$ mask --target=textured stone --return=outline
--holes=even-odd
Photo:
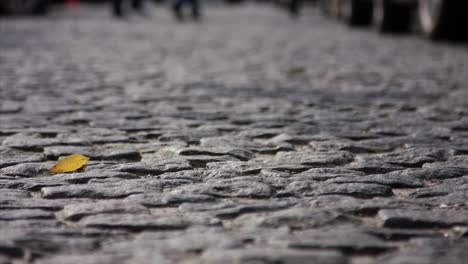
[[[217,201],[214,197],[206,195],[179,194],[172,194],[164,193],[162,194],[152,193],[150,194],[137,194],[128,196],[125,200],[131,202],[135,202],[148,207],[170,206],[174,206],[185,203],[204,203]]]
[[[144,207],[137,203],[114,201],[100,201],[93,203],[89,203],[71,204],[64,207],[60,214],[65,220],[70,220],[75,221],[80,219],[85,216],[110,213],[113,214],[149,214],[149,211]]]
[[[51,210],[56,211],[61,209],[69,202],[66,200],[51,200],[31,198],[24,198],[18,199],[20,198],[11,197],[13,198],[5,198],[0,199],[0,205],[2,209],[38,209]]]
[[[287,243],[288,247],[299,249],[332,249],[341,250],[345,252],[362,253],[378,253],[393,249],[393,246],[385,244],[384,241],[377,238],[356,230],[337,229],[331,230],[316,230],[299,232],[293,235],[278,243]]]
[[[345,152],[280,152],[275,156],[279,162],[285,162],[298,163],[302,165],[317,167],[333,167],[345,164],[351,162],[353,159],[353,155],[349,153]]]
[[[206,156],[190,155],[192,156],[187,156],[183,158],[188,161],[191,166],[195,168],[202,168],[206,167],[208,163],[216,163],[230,161],[237,161],[238,159],[231,156],[226,155],[222,156]]]
[[[169,264],[172,262],[167,258],[161,254],[155,251],[136,251],[131,258],[130,258],[125,262],[128,263],[135,263],[150,264],[154,263]]]
[[[108,179],[106,178],[115,179],[135,179],[139,177],[130,173],[114,171],[102,170],[91,170],[91,171],[71,173],[60,174],[56,174],[50,177],[52,178],[56,178],[69,183],[86,183],[91,180],[100,179]]]
[[[208,164],[207,167],[209,169],[215,169],[219,171],[225,171],[229,172],[234,175],[247,175],[256,174],[260,173],[263,168],[262,164],[256,163],[234,162],[228,162],[213,164]]]
[[[186,142],[190,144],[198,144],[202,138],[207,137],[214,136],[217,134],[213,131],[197,131],[186,129],[185,130],[169,131],[166,132],[161,135],[158,139],[162,142],[167,142],[182,141]]]
[[[52,187],[45,187],[41,189],[41,194],[43,198],[116,198],[125,197],[132,194],[142,193],[149,190],[161,191],[164,185],[161,181],[151,181],[129,180],[116,182],[106,183],[80,184]]]
[[[0,155],[2,158],[0,161],[0,168],[1,168],[27,162],[40,162],[45,160],[44,156],[40,154],[22,151],[14,149],[8,148],[0,147]]]
[[[309,142],[313,140],[313,138],[312,136],[304,135],[298,135],[284,134],[280,134],[270,139],[269,142],[274,143],[272,144],[277,144],[281,142],[285,142],[290,144],[299,145],[304,145],[309,143]]]
[[[150,233],[144,233],[137,235],[133,241],[124,241],[108,245],[104,248],[106,252],[117,252],[121,253],[128,252],[135,253],[157,252],[160,254],[168,253],[174,255],[175,252],[180,253],[198,253],[208,249],[233,249],[243,247],[244,234],[238,234],[231,232],[227,232],[215,227],[209,229],[202,227],[193,227],[184,231],[173,231],[172,234]]]
[[[384,185],[389,186],[395,188],[414,188],[423,187],[424,185],[423,181],[414,178],[406,177],[401,175],[389,173],[387,174],[377,174],[366,176],[354,176],[338,177],[325,181],[328,183],[367,183]]]
[[[97,249],[99,245],[97,240],[92,238],[79,238],[57,237],[50,237],[44,236],[40,237],[32,236],[19,239],[15,242],[20,246],[26,249],[33,254],[38,255],[62,254],[71,253],[78,253],[82,254],[87,253],[93,251]]]
[[[339,168],[313,168],[303,172],[291,175],[290,180],[311,180],[322,181],[335,178],[342,177],[344,178],[358,176],[360,177],[366,174],[357,171]]]
[[[87,131],[83,129],[78,133],[70,135],[59,134],[57,137],[58,141],[64,143],[71,145],[84,145],[103,144],[122,143],[126,143],[131,141],[129,137],[122,133],[116,132],[111,130],[101,129],[91,129]],[[56,143],[52,145],[57,145]]]
[[[392,197],[375,197],[371,199],[365,199],[342,195],[324,195],[311,198],[308,202],[320,208],[331,210],[335,210],[338,212],[342,212],[350,214],[366,216],[375,216],[380,209],[408,208],[412,210],[418,210],[423,209],[425,205],[413,201],[403,200],[397,200]]]
[[[214,148],[187,148],[179,150],[178,154],[181,155],[187,156],[196,155],[205,155],[220,156],[227,155],[231,156],[240,160],[248,160],[254,157],[253,153],[245,149],[237,148],[225,148],[218,147]]]
[[[213,6],[207,1],[206,20],[200,25],[182,25],[171,21],[171,17],[147,6],[151,19],[129,19],[122,23],[110,17],[106,6],[79,5],[72,11],[56,7],[39,19],[24,16],[0,21],[0,262],[29,263],[288,263],[468,263],[465,252],[468,230],[465,216],[468,187],[468,107],[467,103],[468,55],[462,46],[438,45],[412,38],[385,37],[363,30],[351,31],[326,21],[312,5],[304,5],[301,19],[291,23],[276,10],[248,4],[234,8],[219,5]],[[73,153],[82,153],[92,158],[81,170],[69,173],[50,174],[46,171],[59,157]]]
[[[30,198],[31,196],[28,191],[9,189],[2,189],[2,191],[0,194],[0,201],[4,201],[9,199],[13,200],[15,199],[19,199]]]
[[[441,263],[454,264],[463,263],[468,260],[468,254],[466,253],[467,239],[453,240],[445,238],[419,238],[410,240],[409,246],[400,252],[395,253],[382,256],[376,261],[394,264],[404,263],[427,264],[434,264]]]
[[[335,251],[318,250],[302,251],[290,249],[276,249],[254,248],[243,250],[208,251],[203,253],[202,257],[203,263],[281,263],[288,264],[312,262],[310,263],[337,264],[344,264],[348,262],[346,260],[342,255]]]
[[[383,226],[388,227],[395,227],[399,228],[412,227],[445,227],[457,225],[468,225],[468,212],[464,210],[454,211],[449,211],[441,209],[435,210],[418,211],[398,209],[399,210],[383,210],[379,211],[378,216],[381,221]]]
[[[1,106],[0,107],[0,114],[13,113],[14,113],[18,112],[22,110],[22,107],[20,103],[12,100],[7,100],[3,101]]]
[[[129,257],[116,254],[85,254],[81,255],[77,254],[73,255],[68,254],[66,255],[57,255],[37,260],[37,263],[42,264],[71,264],[75,263],[90,264],[111,264],[121,262],[127,259]]]
[[[129,164],[123,164],[119,166],[119,171],[141,174],[151,174],[156,175],[168,172],[180,171],[185,170],[192,169],[192,167],[186,160],[180,159],[145,159],[140,162]]]
[[[41,150],[46,146],[50,146],[55,145],[60,143],[60,140],[53,138],[43,138],[39,135],[34,133],[19,133],[8,137],[3,140],[2,145],[11,148],[30,151],[36,151]]]
[[[25,178],[13,180],[9,179],[10,180],[3,180],[5,181],[0,180],[0,184],[3,188],[18,189],[29,191],[37,191],[44,187],[57,186],[63,185],[67,183],[59,178],[47,177],[33,177],[31,178]]]
[[[32,218],[30,219],[20,219],[13,221],[5,220],[1,220],[0,223],[0,229],[5,230],[19,230],[23,231],[28,230],[37,230],[49,228],[57,228],[62,226],[62,223],[60,221],[53,219],[36,219]]]
[[[339,150],[346,151],[357,154],[374,153],[379,153],[391,151],[400,146],[402,141],[404,141],[404,138],[397,138],[393,137],[391,138],[382,138],[362,140],[357,142],[351,141],[353,142],[344,142],[336,147]],[[399,134],[391,134],[391,136],[398,135]],[[388,136],[388,133],[383,133],[387,136]]]
[[[285,143],[277,145],[275,144],[263,144],[253,141],[240,138],[231,138],[213,137],[211,138],[204,138],[200,140],[201,146],[206,147],[213,147],[224,146],[224,147],[228,146],[234,148],[246,149],[255,152],[265,154],[274,154],[280,151],[289,151],[293,150],[292,145]]]
[[[312,167],[298,164],[285,163],[281,163],[274,161],[269,160],[269,163],[263,163],[254,160],[247,162],[229,162],[214,164],[208,164],[206,168],[212,169],[216,169],[222,171],[228,171],[238,175],[249,175],[256,174],[260,173],[262,169],[273,170],[284,172],[294,172],[296,173],[306,171]]]
[[[448,161],[430,163],[425,165],[424,168],[433,168],[442,167],[457,168],[461,168],[465,169],[468,168],[467,162],[468,160],[468,155],[461,155],[457,156],[454,156],[447,160]]]
[[[86,227],[109,228],[139,230],[161,230],[182,229],[188,227],[190,224],[190,220],[175,216],[165,216],[161,217],[143,214],[98,214],[100,215],[89,216],[80,221],[79,224]]]
[[[182,189],[180,189],[182,193],[186,192],[189,193],[209,195],[216,197],[242,197],[259,198],[263,198],[270,197],[272,192],[270,187],[266,184],[260,182],[250,181],[245,180],[241,178],[242,179],[220,180],[212,180],[208,183],[204,184],[200,184],[188,185]]]
[[[448,179],[438,184],[428,184],[428,186],[416,190],[409,194],[410,197],[415,198],[425,198],[438,197],[450,195],[454,195],[457,193],[465,193],[468,189],[468,176],[464,176],[458,178]]]
[[[468,194],[464,190],[460,191],[456,191],[448,189],[445,191],[435,190],[431,191],[429,190],[418,192],[418,191],[411,193],[411,197],[417,198],[417,202],[425,204],[430,204],[434,206],[440,207],[455,206],[455,207],[462,206],[466,206],[468,203]],[[426,198],[421,198],[425,196],[429,196]]]
[[[16,210],[1,210],[2,214],[0,216],[0,220],[7,220],[12,221],[20,219],[46,219],[55,218],[53,214],[50,212],[38,209],[18,209]]]
[[[230,218],[236,217],[242,214],[254,213],[263,212],[274,211],[284,209],[293,206],[295,201],[281,201],[267,202],[247,204],[243,203],[238,203],[228,202],[224,203],[202,204],[183,204],[178,207],[178,211],[183,212],[205,212],[209,214],[213,215],[217,217]]]
[[[359,159],[354,162],[350,163],[346,168],[349,169],[363,172],[367,174],[381,174],[404,169],[404,167],[399,165],[386,163],[386,162],[381,160],[363,159]]]
[[[109,146],[106,148],[81,147],[65,146],[53,146],[44,148],[44,153],[48,158],[55,159],[61,156],[65,156],[77,153],[90,157],[91,160],[134,160],[138,161],[142,158],[139,152],[133,149],[125,149],[124,145],[122,150],[122,148],[118,146]]]
[[[307,181],[295,181],[287,186],[285,190],[280,193],[283,195],[305,196],[328,195],[348,195],[360,198],[385,197],[392,195],[392,191],[390,187],[383,185],[367,183],[352,183],[334,184],[336,183],[323,184]]]
[[[53,166],[53,163],[47,162],[49,163],[24,163],[11,166],[0,169],[0,173],[7,175],[26,177],[35,177],[43,175],[48,174],[48,170]]]
[[[158,176],[161,180],[184,180],[194,182],[199,182],[201,181],[211,173],[211,171],[205,170],[184,170],[186,171],[171,172],[165,173]]]
[[[317,209],[291,208],[290,209],[274,212],[268,215],[264,216],[257,214],[243,216],[237,219],[237,221],[249,226],[254,225],[261,227],[274,228],[278,228],[282,226],[286,226],[292,229],[304,229],[318,227],[328,224],[332,222],[339,217],[339,214],[329,211]],[[257,213],[259,210],[255,210]]]
[[[416,228],[411,229],[406,227],[404,228],[391,228],[373,227],[363,228],[363,231],[371,235],[376,236],[384,240],[398,241],[399,240],[408,240],[413,238],[436,237],[440,237],[442,231],[438,230],[431,230]]]
[[[396,151],[388,153],[381,154],[377,154],[376,157],[383,160],[387,163],[407,167],[420,167],[427,163],[432,163],[438,161],[444,160],[448,154],[442,150],[433,149],[413,148],[409,149],[405,149],[401,151]]]
[[[442,167],[436,167],[417,169],[410,169],[399,171],[395,171],[391,174],[397,175],[401,175],[408,178],[418,178],[424,180],[441,180],[461,177],[467,175],[468,175],[468,169],[461,168]]]

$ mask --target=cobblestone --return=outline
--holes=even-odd
[[[0,263],[310,263],[368,264],[373,263],[467,263],[468,223],[467,205],[468,173],[468,65],[468,49],[463,45],[432,43],[412,36],[382,36],[363,30],[351,30],[326,20],[313,7],[307,7],[299,20],[292,22],[280,11],[256,3],[235,7],[206,4],[205,20],[196,24],[175,23],[166,11],[158,9],[147,20],[131,17],[126,21],[113,20],[104,6],[83,5],[71,10],[54,9],[49,17],[0,19]],[[59,158],[73,153],[82,153],[92,159],[77,172],[52,174],[47,171]]]

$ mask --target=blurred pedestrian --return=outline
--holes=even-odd
[[[289,7],[288,5],[289,12],[292,18],[296,18],[299,17],[301,8],[302,6],[301,0],[289,0]]]
[[[175,0],[175,1],[172,6],[174,15],[176,19],[181,21],[185,19],[183,7],[187,4],[191,5],[192,17],[195,20],[199,20],[201,17],[200,8],[200,4],[199,0]]]
[[[278,7],[288,12],[291,18],[295,19],[299,17],[301,9],[302,9],[302,0],[274,0],[273,3]]]
[[[144,9],[144,1],[142,0],[112,0],[113,15],[120,18],[125,16],[125,7],[127,2],[130,1],[131,8],[141,15],[142,15],[146,16],[147,14]]]

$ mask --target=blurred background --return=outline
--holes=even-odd
[[[319,7],[323,15],[354,27],[361,27],[370,26],[376,31],[382,33],[402,33],[417,32],[432,40],[466,40],[468,33],[466,17],[468,5],[467,1],[433,0],[204,0],[204,5],[222,4],[238,5],[249,2],[255,2],[279,7],[290,13],[291,17],[298,17],[304,7],[313,6]],[[101,5],[113,2],[120,2],[124,9],[129,9],[129,4],[125,5],[126,1],[118,0],[114,1],[110,0],[1,0],[0,5],[0,16],[19,16],[46,15],[50,10],[66,6],[72,7],[83,3]],[[146,3],[144,9],[156,4],[163,4],[171,1],[165,0],[152,0],[150,4]]]

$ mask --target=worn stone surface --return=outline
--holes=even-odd
[[[295,263],[319,263],[330,264],[334,263],[341,264],[346,264],[346,259],[336,251],[303,251],[287,249],[274,249],[252,248],[253,249],[241,250],[215,251],[213,250],[204,252],[201,263],[277,263],[286,263],[290,264]]]
[[[381,221],[383,226],[388,227],[395,227],[399,228],[412,227],[443,227],[459,225],[464,226],[468,225],[468,211],[464,210],[451,211],[440,209],[438,210],[417,211],[411,210],[383,210],[379,211],[378,216]]]
[[[205,195],[193,195],[189,194],[189,195],[178,194],[164,193],[159,194],[157,193],[151,193],[149,194],[136,194],[128,196],[125,200],[128,201],[136,202],[145,206],[151,207],[174,206],[187,203],[207,203],[217,201],[213,196]]]
[[[276,212],[266,215],[262,213],[258,214],[258,213],[246,215],[238,218],[237,221],[246,225],[256,225],[260,227],[278,228],[284,226],[294,229],[306,229],[326,225],[338,219],[340,214],[332,211],[322,210],[315,208],[309,208],[307,209],[298,207],[300,208],[293,208]],[[260,210],[255,210],[256,212]]]
[[[110,228],[115,228],[135,230],[150,230],[154,229],[159,230],[187,228],[190,224],[190,221],[180,217],[157,217],[149,215],[133,214],[103,214],[101,215],[89,216],[80,221],[80,224],[87,227]]]
[[[293,22],[279,10],[251,3],[233,8],[206,2],[203,21],[195,24],[174,22],[164,8],[151,9],[149,18],[129,17],[125,22],[112,19],[106,6],[80,4],[72,9],[54,8],[48,17],[1,18],[0,31],[0,263],[105,263],[191,263],[337,263],[341,264],[400,263],[467,263],[468,197],[468,51],[464,45],[434,44],[414,36],[381,36],[367,30],[351,30],[326,20],[312,6],[306,5],[302,17]],[[59,158],[73,153],[81,153],[91,158],[83,168],[75,172],[51,174],[47,171]]]
[[[382,262],[394,264],[401,263],[413,263],[417,264],[422,263],[427,263],[431,264],[442,263],[456,264],[464,262],[468,256],[466,251],[467,241],[466,239],[454,240],[443,238],[418,238],[409,240],[409,246],[402,250],[401,252],[385,255],[379,258],[376,262]]]
[[[15,210],[10,210],[6,212],[1,216],[0,215],[0,220],[8,220],[12,221],[22,219],[41,219],[54,218],[54,215],[50,212],[38,209],[19,209]]]
[[[153,184],[140,181],[130,181],[104,183],[84,184],[66,185],[54,187],[45,187],[41,188],[41,193],[42,197],[50,199],[51,198],[121,198],[133,194],[142,193],[149,189],[156,190],[162,190],[162,184],[158,181],[153,182]]]
[[[307,196],[326,195],[347,195],[360,198],[384,197],[392,195],[392,189],[389,187],[384,185],[369,183],[341,183],[337,184],[333,183],[318,183],[310,181],[293,181],[287,186],[284,191],[280,192],[281,195]]]
[[[338,228],[331,230],[314,230],[298,232],[292,236],[280,237],[282,238],[279,243],[287,243],[288,247],[300,249],[339,249],[345,252],[375,254],[380,252],[384,252],[394,247],[383,242],[383,240],[356,230],[352,230],[345,228]]]
[[[113,201],[98,201],[100,202],[87,203],[73,204],[65,206],[61,212],[61,216],[66,220],[78,220],[83,217],[100,214],[106,213],[110,213],[117,214],[115,213],[132,214],[142,214],[149,213],[149,210],[142,206],[137,205],[139,204],[129,202]]]
[[[74,153],[80,153],[89,157],[94,160],[122,160],[139,161],[141,157],[140,153],[136,150],[132,149],[128,146],[124,144],[120,145],[113,144],[105,147],[96,148],[94,147],[84,147],[62,146],[58,146],[46,147],[44,150],[44,155],[51,159],[57,158],[61,156],[65,156],[70,155]]]
[[[34,153],[26,152],[10,148],[0,147],[0,151],[2,158],[0,161],[0,168],[28,162],[39,162],[45,160],[45,156],[40,153]]]
[[[287,208],[293,206],[296,202],[293,200],[287,200],[285,201],[275,201],[252,203],[241,203],[229,202],[208,204],[194,204],[184,203],[178,207],[178,211],[183,212],[203,212],[209,215],[214,215],[221,218],[231,218],[236,217],[242,214],[251,213],[262,212],[275,211]]]
[[[272,196],[272,191],[269,185],[262,183],[258,181],[254,181],[250,178],[245,177],[236,178],[223,180],[208,180],[209,184],[198,184],[188,185],[180,188],[180,192],[185,192],[198,194],[211,195],[215,197],[236,197],[259,198],[264,198]]]

